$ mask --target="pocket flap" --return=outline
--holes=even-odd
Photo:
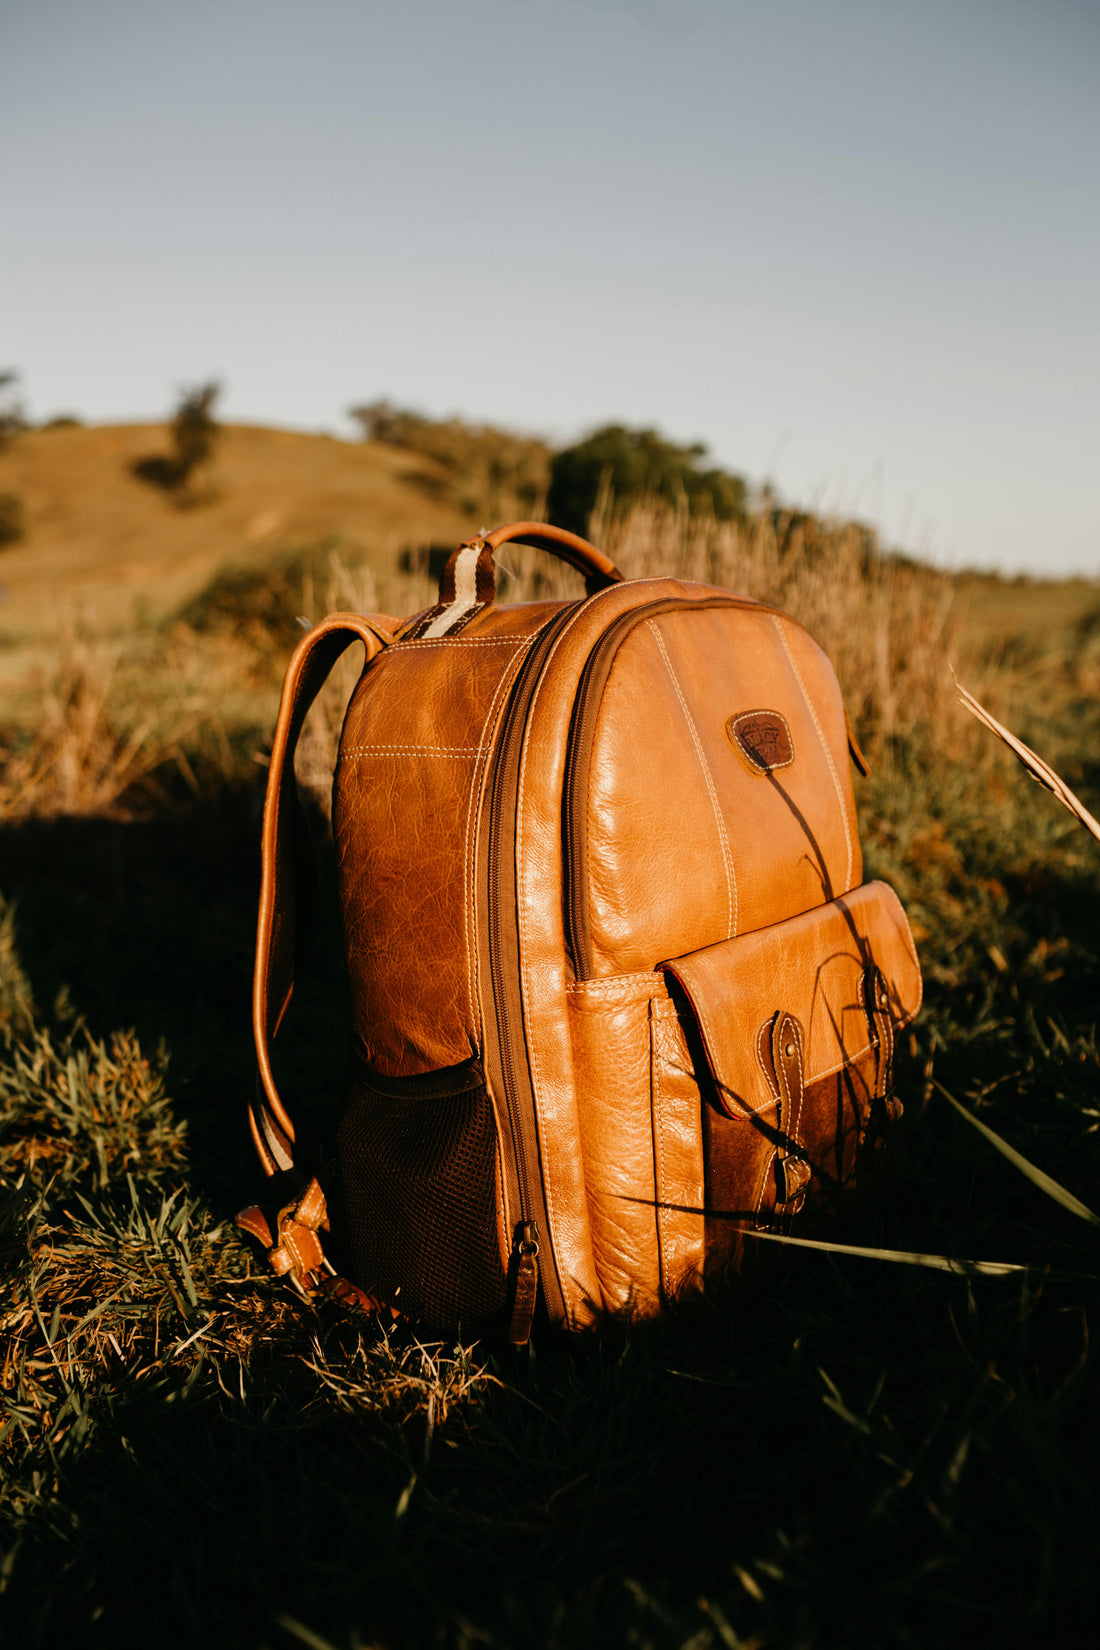
[[[661,965],[681,986],[696,1020],[721,1107],[731,1116],[759,1111],[774,1103],[775,1096],[760,1049],[761,1034],[779,1012],[795,1015],[804,1035],[805,1082],[807,1086],[853,1063],[876,1043],[865,989],[869,969],[877,968],[883,979],[895,1029],[910,1023],[919,1010],[922,993],[920,969],[908,924],[897,896],[882,882],[870,882],[827,904],[770,927],[725,941]]]

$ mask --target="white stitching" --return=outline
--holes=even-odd
[[[806,1086],[803,1058],[803,1037],[801,1027],[793,1016],[787,1016],[793,1023],[799,1087],[798,1108],[788,1134],[792,1142],[800,1145],[798,1130],[804,1099]]]
[[[833,757],[825,736],[814,704],[807,690],[788,640],[782,623],[778,616],[773,615],[772,619],[818,734],[829,768],[841,813],[847,852],[847,864],[844,889],[840,890],[841,894],[848,892],[852,884],[853,846],[846,803]]]
[[[732,939],[737,934],[738,916],[737,890],[729,843],[711,771],[702,748],[698,732],[667,651],[664,640],[655,620],[648,620],[647,627],[653,633],[684,713],[709,794],[722,850],[727,890],[727,938]]]
[[[386,745],[379,744],[352,747],[340,753],[340,759],[343,760],[369,754],[430,755],[449,757],[455,759],[468,759],[476,757],[482,753],[484,746],[468,747],[433,747],[418,745]]]
[[[478,638],[471,638],[461,635],[453,637],[430,639],[415,638],[393,644],[402,651],[414,649],[437,648],[504,646],[519,648],[529,646],[539,632],[534,632],[529,635],[515,637],[511,636]]]
[[[566,994],[584,994],[592,999],[592,1006],[619,1006],[620,999],[626,998],[633,1000],[639,991],[645,990],[652,1000],[664,1001],[667,996],[667,987],[660,973],[640,971],[638,973],[566,982]],[[637,1000],[646,1000],[643,996]]]

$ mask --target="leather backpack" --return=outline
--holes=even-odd
[[[626,579],[592,544],[551,526],[521,522],[472,539],[449,558],[435,606],[406,620],[335,613],[310,629],[289,663],[272,750],[264,819],[254,1010],[259,1077],[250,1121],[262,1165],[282,1189],[278,1215],[250,1208],[238,1218],[298,1286],[391,1307],[436,1331],[507,1329],[523,1343],[538,1305],[553,1324],[579,1330],[607,1313],[647,1316],[740,1265],[753,1234],[829,1217],[855,1187],[868,1156],[900,1108],[891,1095],[895,1039],[921,1005],[921,976],[905,914],[887,885],[864,881],[848,755],[857,756],[832,666],[803,626],[773,607],[729,591],[673,578]],[[292,757],[305,714],[338,656],[359,641],[367,660],[346,712],[334,780],[332,821],[353,1023],[334,1171],[307,1180],[273,1073],[269,1045],[290,1000],[313,905],[313,854],[296,791]],[[538,546],[582,570],[587,599],[497,605],[494,551],[511,539]],[[328,1229],[340,1276],[321,1249]]]

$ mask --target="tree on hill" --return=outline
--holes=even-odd
[[[196,502],[189,490],[195,478],[212,458],[222,429],[214,417],[214,407],[222,389],[219,381],[211,381],[182,390],[170,427],[173,451],[169,454],[149,455],[135,461],[131,469],[138,478],[177,496],[180,502]]]
[[[615,424],[600,427],[582,441],[553,455],[547,506],[550,522],[577,533],[584,533],[602,487],[610,489],[614,510],[620,511],[646,497],[656,497],[672,504],[683,502],[693,511],[704,509],[723,521],[741,517],[745,512],[747,488],[743,478],[718,468],[699,468],[708,449],[701,442],[683,446],[673,443],[651,428],[634,429]]]
[[[0,371],[0,453],[4,450],[19,432],[26,428],[25,410],[18,392],[19,375],[14,370]],[[0,549],[21,541],[25,535],[25,514],[22,498],[14,492],[4,491],[0,493]]]
[[[26,428],[26,418],[24,405],[18,393],[19,374],[12,370],[0,371],[0,451],[19,433]]]

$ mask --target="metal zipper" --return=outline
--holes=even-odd
[[[539,1162],[534,1095],[524,1033],[516,889],[515,832],[520,763],[526,726],[537,683],[557,636],[576,611],[571,603],[541,634],[518,673],[505,714],[487,798],[488,822],[484,889],[493,1025],[485,1025],[485,1055],[494,1089],[506,1101],[512,1152],[503,1154],[514,1226],[509,1277],[511,1304],[510,1338],[518,1345],[528,1341],[540,1281],[551,1317],[563,1319],[565,1304],[549,1233]]]
[[[596,643],[581,675],[569,732],[563,800],[566,886],[565,909],[566,936],[576,980],[592,977],[592,949],[588,894],[587,810],[592,747],[601,701],[615,654],[633,626],[664,612],[733,607],[771,615],[780,610],[755,601],[730,595],[698,599],[664,598],[632,609],[616,618]]]

